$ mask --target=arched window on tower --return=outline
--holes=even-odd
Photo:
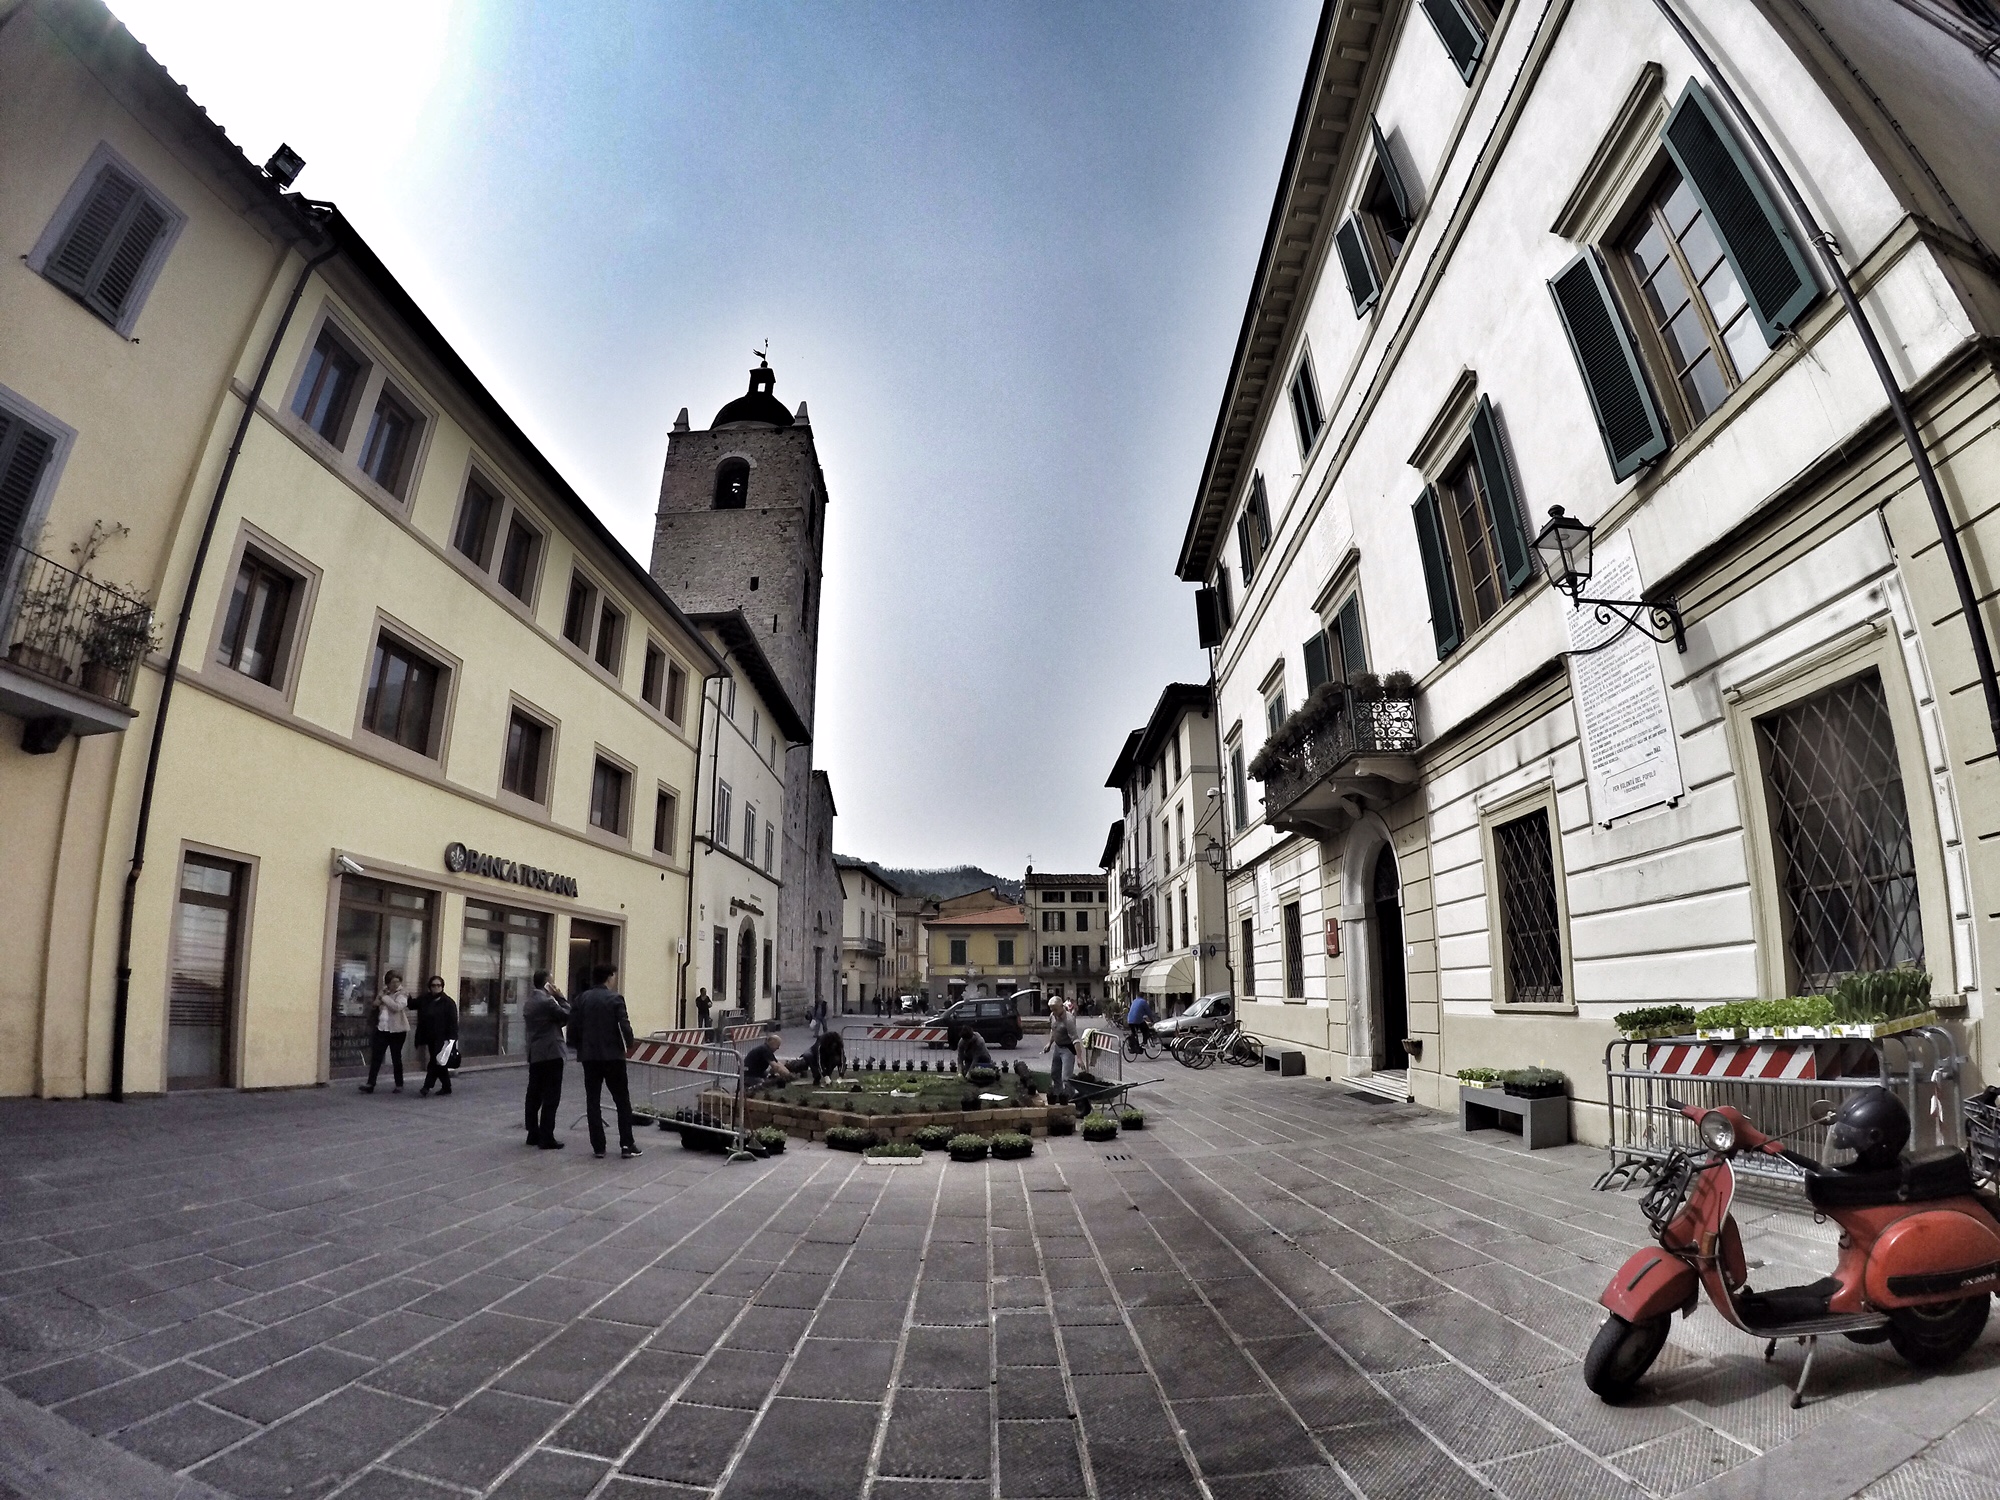
[[[745,459],[731,457],[717,467],[714,495],[714,509],[741,509],[746,507],[750,466]]]

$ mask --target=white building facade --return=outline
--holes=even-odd
[[[841,958],[837,1010],[841,1013],[893,1013],[897,996],[897,961],[894,949],[898,892],[867,862],[835,856],[842,892]]]

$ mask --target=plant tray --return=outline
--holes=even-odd
[[[1747,1039],[1749,1029],[1741,1027],[1714,1029],[1697,1029],[1695,1035],[1698,1040],[1705,1042],[1726,1042],[1741,1041]]]
[[[684,1149],[707,1150],[729,1150],[737,1144],[737,1132],[731,1128],[691,1122],[661,1120],[662,1128],[679,1131]]]
[[[1563,1097],[1567,1092],[1567,1084],[1519,1085],[1507,1084],[1503,1085],[1505,1094],[1510,1097],[1533,1099]]]
[[[871,1157],[864,1154],[861,1158],[864,1165],[896,1167],[897,1166],[920,1166],[924,1164],[924,1157]]]
[[[1922,1027],[1940,1024],[1940,1018],[1935,1011],[1927,1010],[1913,1016],[1871,1023],[1837,1024],[1830,1029],[1839,1037],[1870,1039],[1895,1035]]]

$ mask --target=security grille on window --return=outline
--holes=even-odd
[[[1253,997],[1256,993],[1256,975],[1253,918],[1245,917],[1240,922],[1241,964],[1244,992]]]
[[[1494,827],[1493,835],[1502,935],[1503,964],[1507,1002],[1526,1004],[1561,1004],[1564,999],[1562,975],[1562,940],[1548,809],[1544,807]]]
[[[1305,993],[1302,928],[1300,902],[1285,903],[1282,909],[1282,929],[1285,969],[1285,995],[1289,998],[1303,998]]]
[[[156,247],[160,245],[178,218],[130,176],[108,163],[99,170],[95,182],[42,267],[43,273],[114,327],[129,328],[134,294],[138,291]]]
[[[1848,973],[1924,962],[1924,946],[1911,828],[1887,701],[1879,674],[1872,672],[1754,721],[1770,790],[1786,920],[1787,954],[1796,984],[1806,992],[1826,990]]]
[[[1482,395],[1470,425],[1467,444],[1458,461],[1425,491],[1413,508],[1439,659],[1455,651],[1465,634],[1488,621],[1533,575],[1533,558],[1520,517],[1520,506],[1493,407]]]

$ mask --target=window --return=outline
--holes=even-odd
[[[1281,684],[1267,699],[1265,705],[1267,734],[1275,734],[1287,717],[1286,694]]]
[[[957,966],[964,966],[967,962],[967,939],[954,937],[949,940],[949,964]]]
[[[458,522],[453,535],[453,547],[483,571],[489,566],[495,537],[503,506],[501,500],[475,477],[469,480],[462,498]]]
[[[1000,966],[1011,966],[1015,964],[1015,940],[1010,938],[997,939],[997,961]]]
[[[729,458],[717,466],[713,508],[720,510],[746,508],[747,492],[750,469],[748,462],[740,458]]]
[[[1185,806],[1177,806],[1174,812],[1176,863],[1184,863],[1187,858],[1185,823]]]
[[[606,599],[600,606],[594,657],[598,664],[615,676],[620,667],[625,616]]]
[[[1244,583],[1247,589],[1252,582],[1271,541],[1271,527],[1266,488],[1260,472],[1253,475],[1251,492],[1237,523],[1237,536]]]
[[[1098,950],[1097,965],[1099,969],[1108,968],[1108,945],[1100,944]]]
[[[1412,197],[1379,123],[1370,118],[1374,155],[1354,210],[1335,230],[1335,248],[1357,317],[1364,316],[1378,301],[1389,270],[1400,256],[1413,224]],[[1296,422],[1299,401],[1295,390],[1294,405]],[[1310,375],[1309,367],[1302,366],[1302,374]]]
[[[402,497],[421,422],[408,403],[386,387],[380,394],[365,437],[359,461],[362,472],[392,494]]]
[[[669,661],[667,673],[667,683],[663,711],[670,721],[678,725],[684,725],[687,675],[684,669],[676,662]]]
[[[775,842],[774,825],[767,820],[764,832],[764,845],[763,868],[766,873],[773,873],[775,863]]]
[[[673,793],[663,788],[657,790],[653,837],[654,852],[670,857],[674,855],[677,823],[677,796]]]
[[[719,688],[718,695],[722,712],[733,722],[735,718],[737,691],[737,681],[732,675],[724,678]]]
[[[573,574],[565,609],[563,631],[564,637],[580,649],[588,650],[596,600],[596,589],[580,574]]]
[[[503,763],[502,789],[539,805],[546,801],[547,767],[553,736],[550,727],[519,709],[510,711]]]
[[[1358,595],[1350,595],[1336,614],[1332,622],[1304,643],[1303,654],[1308,696],[1326,681],[1351,682],[1367,670],[1365,650],[1362,643],[1361,616]]]
[[[1103,891],[1074,890],[1069,893],[1069,900],[1075,904],[1090,904],[1095,900],[1103,900]]]
[[[1073,945],[1070,949],[1070,964],[1073,971],[1088,972],[1090,948],[1086,945]]]
[[[1181,757],[1178,733],[1174,740],[1170,742],[1169,752],[1171,767],[1171,777],[1173,782],[1177,783],[1181,776]]]
[[[502,553],[498,577],[501,587],[525,602],[533,592],[535,571],[540,549],[540,534],[517,513],[509,518],[506,543]]]
[[[728,783],[717,781],[716,786],[712,842],[720,847],[727,847],[731,824],[732,802],[732,790]]]
[[[324,439],[338,447],[344,442],[349,411],[364,373],[364,362],[328,327],[323,327],[308,359],[293,402],[293,412]]]
[[[1308,350],[1301,358],[1289,388],[1289,398],[1301,453],[1309,454],[1324,424],[1319,396]]]
[[[1180,920],[1182,946],[1192,946],[1192,938],[1189,907],[1188,890],[1184,885],[1179,896]]]
[[[753,706],[751,731],[749,737],[753,749],[760,749],[762,738],[760,711]]]
[[[1163,863],[1172,847],[1170,821],[1163,816],[1160,822],[1161,847]]]
[[[1871,671],[1753,722],[1764,765],[1785,920],[1785,943],[1792,979],[1802,992],[1825,991],[1850,972],[1923,963],[1925,953],[1912,830],[1887,699],[1879,673]]]
[[[422,755],[431,755],[445,673],[441,667],[403,643],[384,633],[377,639],[363,713],[363,728]]]
[[[1063,945],[1044,945],[1041,951],[1041,965],[1046,968],[1058,968],[1062,966],[1064,950]]]
[[[1244,991],[1247,996],[1256,996],[1256,981],[1254,935],[1254,920],[1245,916],[1240,924],[1241,961]]]
[[[712,944],[712,980],[714,993],[712,997],[717,1008],[721,1008],[727,996],[727,966],[729,942],[729,935],[726,928],[718,926],[713,929]]]
[[[1285,974],[1285,998],[1303,998],[1305,993],[1303,946],[1300,902],[1284,903],[1281,911]]]
[[[1485,49],[1487,38],[1482,19],[1475,11],[1471,0],[1419,0],[1419,4],[1437,32],[1453,65],[1469,85]]]
[[[1520,507],[1493,407],[1482,395],[1471,419],[1466,445],[1413,507],[1439,659],[1455,650],[1465,633],[1482,625],[1533,577],[1533,560],[1520,517]]]
[[[1564,1003],[1563,926],[1553,854],[1550,809],[1544,805],[1523,816],[1496,824],[1491,831],[1500,926],[1501,997],[1506,1003],[1555,1005]]]
[[[1042,916],[1042,931],[1047,932],[1060,932],[1065,930],[1066,913],[1059,911],[1043,911]]]
[[[295,601],[301,590],[301,581],[246,548],[229,604],[217,661],[255,681],[280,689],[284,688],[285,657]]]
[[[756,812],[754,806],[746,805],[743,818],[743,842],[742,853],[746,862],[754,863],[756,850]]]
[[[764,996],[769,997],[773,992],[773,939],[765,938],[762,944],[762,976],[761,989]]]
[[[183,220],[182,216],[142,185],[135,175],[107,161],[100,165],[37,270],[123,334],[129,334],[151,282]]]
[[[625,831],[629,776],[624,769],[600,756],[594,765],[589,813],[589,821],[592,826],[609,833],[622,835]]]
[[[35,427],[10,411],[0,408],[0,556],[4,556],[24,534],[43,484],[43,478],[58,447],[58,438]]]
[[[1217,568],[1215,584],[1220,627],[1226,631],[1234,625],[1234,605],[1229,571],[1225,565]]]
[[[1230,749],[1230,773],[1234,823],[1239,831],[1248,824],[1246,770],[1242,747],[1238,743]]]
[[[666,653],[656,644],[650,641],[646,645],[642,675],[641,693],[646,702],[657,709],[662,708],[667,665]]]
[[[1073,929],[1078,932],[1088,931],[1089,923],[1089,914],[1086,910],[1073,913]]]

